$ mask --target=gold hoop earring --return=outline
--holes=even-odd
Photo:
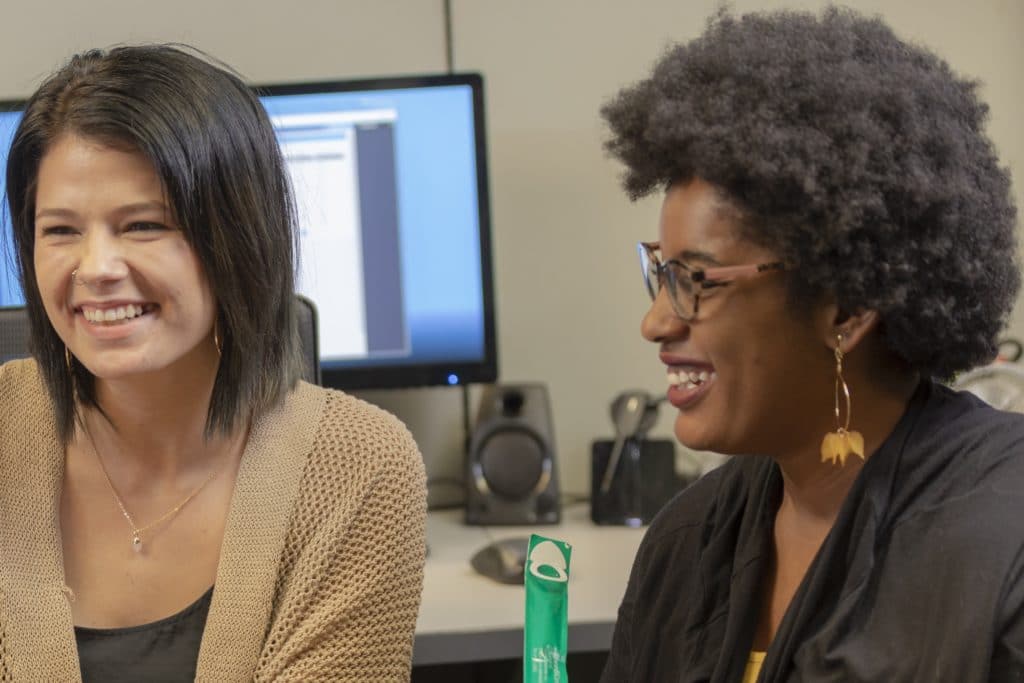
[[[69,349],[65,344],[65,354],[66,366],[70,377],[73,377],[73,372],[72,357]]]
[[[837,334],[837,344],[835,348],[836,370],[834,408],[837,430],[826,434],[821,445],[821,459],[823,463],[829,461],[833,464],[845,465],[847,457],[851,454],[855,454],[865,460],[863,436],[858,432],[849,430],[852,409],[849,389],[842,374],[842,360],[844,355],[841,348],[843,338],[841,334]],[[845,422],[840,422],[840,387],[845,401]]]
[[[214,332],[214,343],[219,357],[222,356],[222,343],[219,336],[219,326],[215,321]]]

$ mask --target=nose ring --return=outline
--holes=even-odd
[[[73,285],[76,285],[81,284],[77,277],[78,270],[77,268],[71,272],[71,280]]]

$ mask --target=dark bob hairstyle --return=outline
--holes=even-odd
[[[797,310],[831,295],[843,310],[876,309],[889,350],[921,374],[945,378],[995,357],[997,336],[1005,324],[1019,288],[1014,209],[1008,172],[1001,167],[983,128],[989,110],[977,97],[977,84],[957,77],[945,62],[927,50],[903,42],[881,21],[832,7],[819,16],[795,12],[752,14],[736,19],[724,10],[712,18],[702,36],[667,51],[647,79],[623,90],[601,110],[612,131],[605,148],[627,166],[623,184],[632,199],[697,176],[716,185],[739,212],[741,236],[770,249],[795,266],[789,277],[790,294]]]
[[[275,406],[296,383],[301,369],[293,300],[297,238],[295,212],[286,169],[270,121],[256,96],[239,78],[201,55],[175,45],[126,46],[79,54],[44,82],[29,101],[13,140],[7,167],[7,191],[21,282],[31,323],[31,345],[55,405],[58,427],[66,443],[73,432],[77,401],[96,407],[94,377],[75,359],[69,372],[64,345],[47,318],[37,284],[34,263],[36,183],[41,160],[57,139],[70,133],[116,148],[140,152],[152,163],[162,182],[175,218],[198,257],[218,304],[217,323],[222,355],[207,419],[207,435],[229,430],[241,421]]]

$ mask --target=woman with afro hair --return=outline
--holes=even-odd
[[[672,500],[652,524],[638,552],[620,610],[603,681],[1024,681],[1024,420],[943,385],[957,373],[992,360],[1020,284],[1010,179],[983,130],[987,114],[974,82],[961,79],[935,54],[900,40],[882,21],[832,7],[820,15],[785,12],[741,16],[719,11],[699,38],[668,50],[647,79],[623,90],[601,110],[611,130],[606,149],[626,166],[624,185],[631,198],[664,192],[657,242],[642,243],[638,250],[652,304],[641,324],[644,337],[656,344],[668,378],[676,437],[688,448],[738,455]]]

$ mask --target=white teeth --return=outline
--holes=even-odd
[[[103,310],[95,309],[83,309],[83,314],[87,321],[93,323],[114,322],[137,317],[143,314],[144,310],[143,306],[139,305],[128,304],[128,305]]]
[[[667,381],[670,386],[680,386],[686,389],[694,389],[715,378],[717,374],[714,372],[702,371],[668,370],[667,375]]]

